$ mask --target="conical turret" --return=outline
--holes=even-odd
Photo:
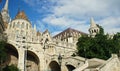
[[[36,32],[36,25],[34,23],[34,29]]]
[[[3,9],[7,11],[8,11],[8,0],[6,0],[6,2]]]
[[[6,2],[3,8],[2,7],[1,15],[2,13],[2,18],[5,23],[9,23],[10,18],[9,15],[8,11],[9,13],[8,8],[8,0],[6,0]]]
[[[97,27],[97,26],[93,18],[93,16],[90,20],[90,27],[92,28],[93,27]]]
[[[96,34],[99,33],[99,28],[96,24],[93,18],[91,18],[90,21],[90,30],[89,28],[90,35],[91,37],[95,37]]]

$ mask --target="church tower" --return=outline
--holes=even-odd
[[[90,21],[90,26],[89,30],[90,34],[91,37],[95,37],[96,34],[99,33],[99,29],[100,30],[98,26],[96,24],[93,18],[91,18]]]
[[[10,17],[9,18],[8,7],[8,0],[6,0],[6,2],[3,8],[2,7],[1,15],[2,13],[2,18],[5,23],[9,23]]]

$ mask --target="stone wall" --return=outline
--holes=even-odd
[[[99,71],[120,71],[120,62],[117,55],[116,54],[112,54],[112,56],[109,60],[108,59],[106,63],[97,68],[98,70]]]

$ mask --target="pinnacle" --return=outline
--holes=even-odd
[[[90,20],[90,25],[91,23],[90,27],[97,27],[97,26],[93,18],[93,16]]]
[[[7,11],[8,11],[8,0],[6,0],[6,1],[5,5],[3,9]]]

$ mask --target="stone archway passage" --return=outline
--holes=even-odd
[[[17,49],[12,45],[10,44],[8,44],[5,46],[7,55],[7,60],[5,61],[5,65],[11,65],[12,64],[16,66],[18,65],[18,57],[19,57]]]
[[[49,68],[50,66],[50,71],[61,71],[61,69],[59,65],[56,61],[52,61],[51,63],[50,61]]]
[[[66,66],[68,70],[68,71],[72,71],[76,68],[74,66],[70,65],[66,65]]]
[[[38,56],[33,52],[31,51],[27,51],[27,58],[25,62],[26,62],[25,65],[26,63],[26,67],[27,71],[39,71],[39,62],[40,64]]]

